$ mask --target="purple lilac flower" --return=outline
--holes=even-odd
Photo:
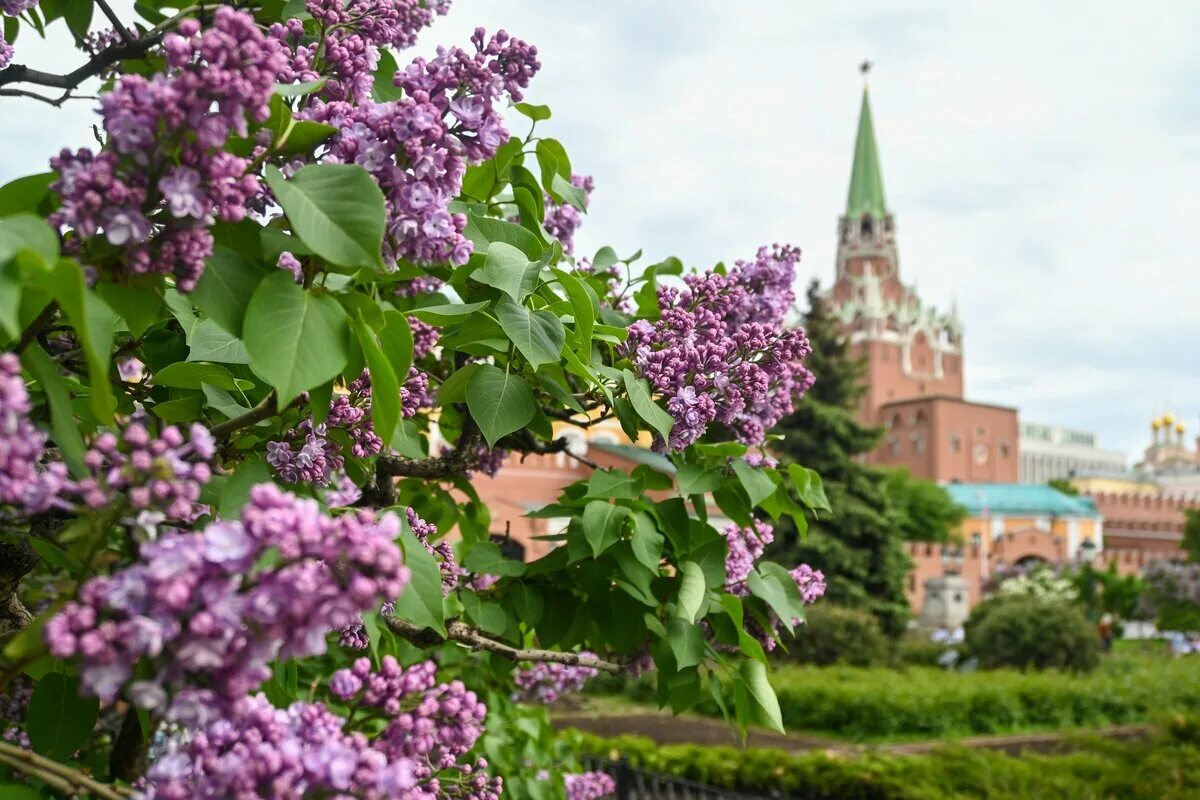
[[[753,528],[741,528],[735,525],[729,525],[723,531],[728,544],[726,563],[726,591],[744,598],[749,592],[746,581],[758,559],[762,556],[766,548],[773,540],[773,527],[767,523],[756,521]]]
[[[325,653],[327,634],[348,625],[364,611],[398,595],[410,578],[394,540],[400,530],[399,518],[389,513],[378,519],[362,510],[334,518],[324,515],[316,501],[293,496],[268,483],[253,487],[240,521],[214,522],[201,532],[174,533],[142,545],[138,562],[111,575],[92,578],[82,586],[79,602],[70,603],[46,624],[45,640],[56,658],[80,658],[83,689],[111,703],[132,678],[134,666],[144,660],[152,675],[129,686],[129,698],[138,704],[168,704],[168,716],[186,724],[202,724],[271,677],[268,662]],[[277,554],[277,566],[256,566],[267,551]]]
[[[408,524],[410,529],[426,550],[438,560],[442,581],[442,591],[445,596],[458,585],[460,576],[466,573],[456,563],[453,551],[448,541],[443,539],[434,543],[437,534],[436,526],[421,519],[410,506],[405,511]]]
[[[440,337],[440,329],[411,316],[407,318],[413,338],[413,360],[418,360],[429,354],[437,344]]]
[[[760,444],[768,430],[793,409],[794,400],[810,387],[814,377],[801,363],[812,351],[802,329],[783,330],[772,314],[785,303],[777,296],[779,279],[765,280],[766,267],[757,262],[739,264],[726,277],[712,272],[685,277],[686,288],[662,287],[658,292],[661,317],[655,324],[641,319],[631,325],[625,347],[639,374],[648,380],[653,390],[667,399],[667,409],[675,421],[669,440],[654,443],[658,450],[679,450],[699,439],[713,422],[729,427],[742,443]],[[794,249],[776,248],[773,262],[781,273],[794,273]],[[755,271],[749,276],[743,271],[751,266]],[[759,309],[771,310],[765,317]]]
[[[14,48],[5,39],[1,30],[0,32],[0,69],[3,69],[10,65],[15,54]]]
[[[597,800],[613,795],[616,790],[615,780],[606,773],[598,771],[592,771],[578,774],[565,774],[564,778],[567,800]]]
[[[0,0],[0,14],[7,16],[16,17],[25,11],[33,8],[38,4],[38,0]]]
[[[332,125],[340,130],[328,143],[327,161],[360,164],[378,180],[388,204],[388,222],[383,254],[388,260],[407,259],[418,264],[450,262],[458,266],[465,263],[473,248],[463,234],[466,216],[449,212],[448,205],[458,196],[467,165],[489,159],[509,136],[495,104],[506,96],[516,102],[538,67],[536,49],[500,31],[486,42],[481,28],[472,38],[477,51],[472,55],[459,48],[441,49],[433,60],[417,59],[395,77],[395,84],[405,90],[404,99],[380,104],[364,98],[356,105],[344,101],[318,102],[301,116]]]
[[[362,490],[347,475],[341,474],[336,483],[336,487],[326,491],[325,495],[326,505],[330,508],[339,508],[352,506],[362,497]]]
[[[42,465],[47,437],[28,419],[32,407],[21,374],[20,364],[16,356],[10,353],[2,353],[0,357],[0,505],[14,506],[26,513],[39,513],[63,503],[61,496],[71,485],[65,465],[58,461]]]
[[[85,240],[102,232],[109,243],[124,251],[118,263],[131,272],[173,274],[180,291],[192,290],[214,245],[207,227],[216,219],[232,222],[244,219],[248,203],[262,192],[258,179],[248,172],[250,162],[223,149],[232,136],[248,136],[250,122],[266,121],[275,83],[290,66],[285,44],[261,33],[252,16],[224,5],[215,11],[210,28],[201,33],[197,20],[185,20],[162,40],[168,71],[150,76],[127,74],[99,102],[107,141],[101,152],[64,150],[50,162],[61,177],[52,187],[62,197],[61,207],[50,218],[53,224],[68,227]]]
[[[297,284],[303,283],[304,278],[303,267],[300,261],[290,252],[285,251],[280,254],[277,261],[277,267],[289,271],[293,276]]]
[[[200,491],[211,478],[213,460],[216,454],[215,441],[207,428],[197,423],[191,426],[186,436],[175,426],[164,427],[158,437],[153,437],[143,420],[135,417],[118,436],[107,431],[96,436],[83,460],[90,474],[78,482],[77,488],[81,501],[90,508],[98,508],[108,504],[115,495],[123,496],[134,509],[161,511],[174,520],[191,521],[205,508],[199,501]]]
[[[573,236],[582,223],[581,212],[573,206],[567,203],[558,204],[547,194],[545,200],[546,212],[543,225],[548,234],[559,240],[567,254],[573,254]],[[594,187],[594,182],[591,176],[573,175],[570,183],[584,191],[585,197],[589,197]]]
[[[520,670],[513,677],[518,690],[512,697],[520,702],[536,702],[544,704],[551,704],[557,701],[562,695],[579,691],[586,682],[598,674],[598,670],[591,667],[542,662]],[[594,656],[591,652],[583,651],[579,655]]]
[[[789,573],[795,581],[800,591],[804,604],[811,604],[824,595],[826,588],[825,576],[822,571],[813,568],[807,564],[801,564]]]

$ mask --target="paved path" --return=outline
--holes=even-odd
[[[1070,749],[1072,737],[1084,731],[1071,731],[979,736],[891,744],[865,745],[806,734],[781,734],[760,729],[750,729],[746,746],[774,748],[796,753],[818,750],[849,754],[875,750],[899,754],[920,754],[949,743],[975,748],[1001,750],[1015,755],[1023,751],[1049,752]],[[676,717],[666,712],[641,712],[602,714],[573,713],[555,714],[552,721],[558,728],[575,728],[601,736],[638,735],[663,744],[688,743],[733,746],[740,744],[736,732],[722,720],[687,714]],[[1126,725],[1085,731],[1092,734],[1122,740],[1141,738],[1151,729],[1149,725]]]

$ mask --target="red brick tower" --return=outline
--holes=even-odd
[[[846,211],[839,221],[836,279],[829,295],[851,345],[851,352],[867,358],[866,388],[860,412],[864,422],[889,427],[889,434],[870,460],[874,463],[905,466],[918,476],[938,480],[1016,482],[1018,464],[1016,415],[1015,410],[964,402],[963,354],[961,325],[954,310],[944,313],[923,304],[914,287],[901,281],[894,217],[887,207],[868,94],[864,86]]]

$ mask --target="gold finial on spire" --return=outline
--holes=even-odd
[[[866,83],[868,75],[873,65],[873,63],[869,60],[865,60],[860,64],[859,68],[864,80],[864,84]]]

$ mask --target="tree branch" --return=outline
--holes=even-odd
[[[83,792],[101,800],[121,800],[131,795],[131,790],[124,788],[102,783],[75,769],[4,741],[0,740],[0,762],[24,774],[40,779],[53,789],[67,796],[77,796]]]
[[[381,456],[377,462],[377,474],[381,477],[413,477],[431,479],[450,477],[465,473],[470,467],[476,451],[483,442],[482,433],[472,419],[467,416],[461,433],[453,451],[445,456],[423,459],[412,459],[399,456]]]
[[[620,664],[577,653],[534,649],[521,649],[490,638],[463,622],[454,619],[446,624],[447,636],[443,638],[434,631],[420,627],[394,616],[385,616],[385,621],[390,630],[414,644],[429,646],[451,641],[464,645],[473,650],[490,652],[515,662],[540,662],[589,667],[614,674],[622,674],[623,668]]]
[[[272,391],[256,406],[248,412],[240,416],[232,418],[211,428],[211,432],[214,438],[221,440],[226,439],[236,431],[253,425],[261,421],[269,418],[279,413],[276,402],[276,394]]]
[[[105,0],[94,0],[114,27],[126,45],[132,45],[135,41],[126,27],[121,22],[115,13]]]
[[[14,352],[20,353],[31,344],[44,327],[54,316],[58,309],[57,301],[51,301],[39,314],[22,332],[14,348]]]
[[[496,445],[522,454],[522,463],[525,455],[534,454],[541,455],[563,453],[583,464],[594,469],[600,469],[596,463],[582,456],[577,455],[570,450],[570,440],[566,437],[559,437],[549,442],[542,442],[532,435],[529,431],[525,430],[503,439]]]

